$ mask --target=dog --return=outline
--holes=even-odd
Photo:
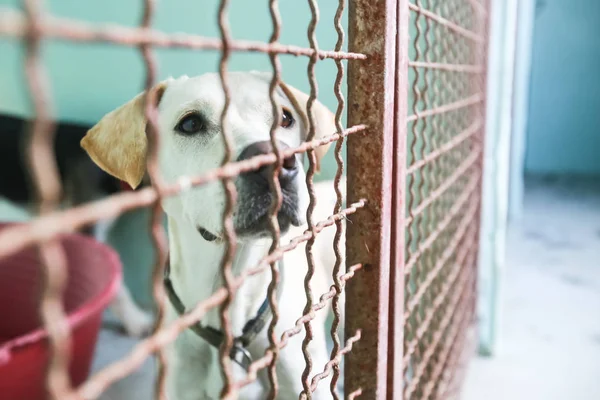
[[[100,169],[93,163],[79,144],[91,126],[82,123],[58,123],[55,135],[54,150],[55,158],[64,192],[63,206],[76,206],[118,192],[120,188],[120,182]],[[34,198],[34,192],[30,185],[30,178],[24,163],[23,152],[25,135],[27,124],[23,119],[15,116],[1,116],[0,121],[0,162],[4,164],[0,171],[0,194],[14,210],[13,214],[18,213],[23,216],[20,220],[27,220]],[[111,309],[121,322],[127,334],[137,337],[147,334],[152,328],[154,321],[153,316],[139,308],[132,298],[127,288],[122,285],[111,305]],[[114,221],[102,221],[94,225],[82,228],[79,233],[94,237],[101,241],[105,241],[107,234]]]
[[[162,200],[162,206],[168,219],[169,263],[167,320],[171,321],[223,286],[221,263],[227,247],[224,239],[223,222],[226,194],[221,181],[215,181]],[[219,74],[209,73],[193,77],[169,78],[152,88],[158,112],[157,128],[161,143],[158,156],[159,171],[166,182],[175,182],[182,176],[195,176],[220,166],[226,153],[220,120],[225,98]],[[167,395],[170,400],[218,399],[224,382],[220,371],[218,347],[222,327],[218,307],[208,311],[194,329],[186,329],[167,350],[170,368],[167,377]],[[146,174],[147,140],[144,107],[146,94],[142,93],[105,116],[83,138],[81,145],[100,168],[135,188]],[[234,141],[234,162],[271,152],[270,140],[273,112],[269,92],[272,74],[253,71],[227,73],[231,97],[225,124]],[[257,265],[268,252],[272,242],[268,222],[270,206],[273,198],[268,182],[273,166],[242,174],[234,179],[237,201],[233,214],[233,223],[237,238],[237,251],[232,262],[233,275],[237,275]],[[279,179],[283,200],[277,217],[282,234],[282,244],[306,230],[305,216],[309,200],[301,154],[284,158]],[[303,314],[306,298],[303,282],[307,269],[304,243],[294,251],[286,253],[279,265],[279,318],[276,331],[277,339]],[[298,147],[307,137],[307,106],[308,95],[282,82],[275,92],[281,116],[276,133],[279,149]],[[243,337],[250,320],[254,322],[264,307],[272,272],[268,269],[246,281],[237,291],[229,307],[229,322],[234,337]],[[303,389],[301,378],[305,365],[301,352],[303,337],[303,333],[293,337],[279,355],[277,366],[278,399],[296,398]],[[319,295],[329,290],[334,259],[331,243],[336,228],[326,228],[317,238],[314,247],[316,269],[312,287],[316,303]],[[270,317],[248,341],[231,353],[234,382],[246,377],[243,360],[259,359],[269,346],[267,333]],[[313,364],[313,374],[321,371],[329,357],[326,342],[326,312],[321,311],[312,322],[313,339],[309,347]],[[316,100],[313,107],[315,139],[336,133],[334,114]],[[314,220],[331,215],[336,199],[331,182],[315,185],[318,199]],[[262,370],[255,381],[235,394],[241,399],[266,399],[269,388],[267,372]],[[329,379],[324,379],[313,394],[313,399],[330,398]],[[322,157],[327,151],[326,146],[315,150],[318,171]]]

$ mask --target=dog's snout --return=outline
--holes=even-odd
[[[294,155],[284,158],[282,164],[282,168],[279,174],[279,181],[282,186],[289,184],[298,172],[298,164]],[[256,156],[268,154],[272,152],[272,147],[270,141],[262,141],[260,142],[256,142],[250,145],[243,150],[238,158],[238,161],[250,159]],[[270,166],[264,166],[256,170],[243,174],[260,183],[267,184],[268,183],[274,167]],[[290,147],[281,142],[278,142],[278,147],[280,151],[284,151]]]
[[[293,155],[285,158],[284,157],[283,163],[283,167],[284,169],[289,171],[296,170],[297,165],[295,156]]]

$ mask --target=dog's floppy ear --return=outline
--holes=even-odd
[[[329,109],[317,100],[313,103],[312,112],[314,117],[315,133],[314,139],[318,139],[336,133],[335,116]],[[301,114],[304,132],[308,134],[307,102],[309,98],[309,95],[291,86],[281,83],[281,88],[292,103],[297,112]],[[329,149],[330,144],[315,148],[316,162],[316,171],[319,172],[322,159]]]
[[[81,141],[81,146],[101,169],[113,176],[128,183],[132,188],[136,188],[141,182],[144,176],[146,168],[147,145],[146,128],[147,123],[144,109],[146,92],[138,95],[128,102],[104,116],[96,125],[89,130]],[[167,82],[161,82],[154,87],[156,103],[158,103],[167,86]]]

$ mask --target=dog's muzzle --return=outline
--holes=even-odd
[[[299,170],[299,165],[294,155],[284,159],[282,165],[279,175],[279,182],[282,190],[287,190],[297,175]],[[269,181],[273,173],[273,165],[266,165],[256,170],[242,174],[243,177],[261,187],[269,189]],[[270,141],[261,141],[252,144],[245,148],[239,156],[238,161],[248,160],[256,156],[272,153],[272,147]],[[278,142],[278,148],[282,151],[290,148],[282,142]]]
[[[269,228],[268,216],[274,196],[271,190],[270,182],[274,169],[274,165],[267,165],[258,169],[241,174],[236,183],[239,195],[237,204],[238,208],[236,213],[235,224],[238,235],[255,237],[267,235]],[[282,234],[292,225],[298,226],[300,224],[299,211],[298,186],[297,179],[301,166],[294,155],[282,159],[282,167],[279,172],[278,177],[282,195],[282,204],[277,216]],[[272,153],[272,147],[270,141],[262,141],[253,143],[244,149],[238,157],[238,161],[248,160],[254,157]],[[283,143],[279,142],[278,146],[281,151],[290,148]]]

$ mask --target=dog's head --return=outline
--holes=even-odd
[[[225,156],[225,148],[220,121],[225,99],[218,74],[206,74],[194,78],[183,77],[162,82],[153,88],[153,96],[156,100],[158,109],[158,128],[161,142],[159,157],[161,173],[167,182],[174,182],[178,177],[198,175],[220,166]],[[108,114],[88,132],[81,144],[95,162],[105,171],[135,187],[140,184],[146,172],[147,140],[146,133],[147,123],[144,112],[145,96],[140,94],[129,102]],[[254,72],[227,74],[231,98],[226,120],[226,128],[234,140],[234,160],[242,160],[271,152],[270,131],[273,124],[273,110],[269,94],[270,74]],[[222,219],[226,198],[222,183],[215,181],[164,201],[163,206],[167,214],[193,224],[206,240],[215,240],[222,233]],[[264,167],[258,170],[243,174],[235,179],[238,195],[234,218],[235,228],[239,237],[262,237],[268,233],[268,213],[273,198],[269,185],[269,176],[273,167]],[[302,154],[285,158],[279,178],[283,199],[278,218],[282,233],[292,225],[298,226],[303,223],[308,200]],[[275,90],[281,117],[276,133],[280,150],[297,147],[305,140],[308,132],[306,110],[308,95],[292,87],[283,84]],[[315,139],[336,132],[333,114],[319,102],[315,102],[312,109],[315,122]],[[327,147],[316,149],[317,169]]]

